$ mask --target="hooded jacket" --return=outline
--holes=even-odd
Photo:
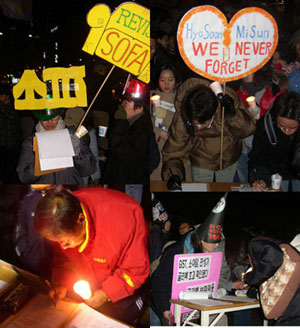
[[[52,279],[55,284],[66,286],[70,291],[75,281],[83,279],[89,281],[92,291],[102,288],[113,303],[133,294],[145,281],[149,275],[149,257],[148,252],[149,228],[140,206],[130,197],[120,192],[96,188],[94,189],[81,189],[73,193],[79,200],[82,206],[86,220],[86,241],[79,247],[63,250],[58,243],[53,243],[54,252],[53,265],[53,275]]]
[[[220,103],[215,114],[213,123],[210,129],[199,130],[195,129],[194,136],[188,132],[187,125],[183,120],[184,114],[184,109],[182,106],[185,95],[192,89],[200,85],[209,86],[211,82],[197,78],[190,78],[183,83],[178,90],[175,102],[176,112],[169,130],[169,138],[166,143],[162,152],[164,165],[163,173],[163,177],[166,181],[172,175],[177,175],[184,179],[182,167],[182,163],[189,159],[192,166],[210,170],[220,170],[220,151],[221,129],[222,116]],[[226,92],[234,101],[234,105],[236,113],[232,118],[225,118],[224,125],[223,154],[222,165],[224,169],[238,161],[242,151],[242,139],[254,133],[255,127],[255,122],[250,113],[245,109],[236,93],[231,89],[227,87]]]

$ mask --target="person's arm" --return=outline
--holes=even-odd
[[[169,137],[164,146],[162,151],[163,161],[163,170],[162,174],[164,180],[168,180],[172,175],[176,175],[180,177],[181,180],[183,180],[185,175],[184,168],[184,162],[188,160],[189,156],[193,146],[191,136],[187,132],[179,112],[176,112],[172,123],[169,129]]]
[[[20,180],[23,183],[34,183],[39,178],[34,175],[34,174],[35,152],[34,154],[33,147],[33,140],[31,136],[23,141],[20,155],[18,164],[16,169]]]
[[[227,90],[230,91],[229,95],[233,100],[234,111],[234,115],[229,118],[226,118],[226,109],[225,112],[225,118],[226,124],[225,129],[228,128],[233,135],[240,139],[245,138],[251,135],[255,132],[255,121],[250,112],[244,108],[240,99],[236,93],[231,90]]]
[[[257,124],[257,128],[253,139],[252,148],[249,154],[248,168],[249,172],[249,183],[253,184],[254,189],[258,191],[262,188],[270,185],[271,181],[271,176],[268,169],[268,164],[272,157],[270,153],[270,149],[272,146],[267,138],[263,123],[263,119],[260,119]]]
[[[80,150],[79,154],[73,157],[74,159],[74,165],[79,172],[80,176],[83,177],[88,176],[96,171],[96,160],[88,144],[86,136],[79,138],[80,142]]]
[[[130,222],[135,225],[132,230],[125,227],[128,223],[121,224],[118,228],[124,231],[122,240],[117,241],[112,234],[111,238],[115,240],[111,240],[111,244],[116,243],[115,247],[123,247],[119,249],[120,255],[117,267],[113,270],[113,274],[102,283],[102,288],[111,301],[114,302],[131,295],[144,283],[149,276],[150,269],[149,256],[149,227],[143,215],[143,210],[138,206],[129,211],[123,215],[133,215],[134,219]],[[120,232],[116,234],[120,235]],[[128,233],[125,234],[126,230]]]

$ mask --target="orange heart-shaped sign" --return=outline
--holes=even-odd
[[[184,15],[179,24],[177,33],[177,37],[180,53],[189,68],[199,74],[211,80],[223,82],[236,80],[248,75],[256,71],[266,64],[275,52],[278,40],[278,31],[275,19],[263,9],[254,7],[242,9],[234,15],[229,23],[225,15],[215,7],[211,6],[201,6],[193,8]]]

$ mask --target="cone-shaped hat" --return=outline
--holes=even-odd
[[[219,201],[205,220],[198,229],[197,232],[200,238],[200,240],[202,240],[208,243],[218,243],[221,241],[224,216],[226,203],[227,193],[219,200]]]
[[[169,215],[168,213],[161,202],[157,199],[153,193],[152,194],[152,217],[154,222],[163,225],[169,219]]]

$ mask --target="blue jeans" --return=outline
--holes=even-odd
[[[290,181],[290,185],[291,191],[295,192],[299,192],[300,190],[300,180],[298,179],[294,179],[296,180],[283,180],[281,183],[281,188],[283,192],[285,192],[289,191],[289,183]]]
[[[153,311],[151,307],[150,308],[150,326],[161,326],[161,322],[157,314]]]

